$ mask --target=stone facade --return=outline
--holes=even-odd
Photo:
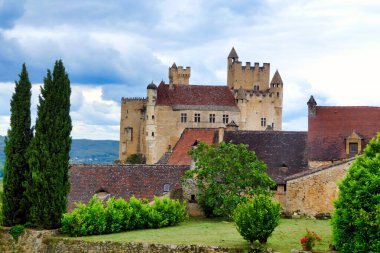
[[[181,188],[180,181],[185,172],[191,166],[157,165],[73,165],[69,171],[71,187],[68,197],[68,206],[70,211],[75,207],[74,202],[88,202],[93,195],[98,193],[107,194],[111,196],[123,198],[127,200],[133,195],[139,198],[145,198],[152,200],[154,196],[161,196],[175,189]]]
[[[354,158],[353,158],[327,166],[310,170],[288,177],[286,184],[287,189],[285,203],[285,210],[290,213],[297,212],[311,216],[321,213],[332,213],[333,209],[333,202],[338,196],[338,188],[337,184],[342,180],[346,173]]]
[[[147,164],[155,164],[169,150],[174,147],[185,128],[215,128],[224,127],[233,120],[241,130],[264,130],[268,128],[278,130],[282,129],[282,109],[283,87],[282,80],[277,70],[270,83],[270,63],[265,63],[261,68],[257,62],[251,67],[249,62],[244,67],[239,60],[236,52],[233,48],[227,59],[227,86],[189,85],[191,71],[190,67],[183,68],[174,64],[169,69],[169,85],[162,81],[158,87],[152,83],[147,86],[147,97],[143,99],[122,98],[120,126],[120,144],[119,159],[123,161],[132,154],[141,153],[147,156]]]

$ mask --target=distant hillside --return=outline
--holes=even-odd
[[[106,140],[96,140],[78,139],[74,139],[72,145],[70,155],[71,159],[71,163],[82,163],[95,164],[93,163],[111,164],[118,159],[119,143],[118,141]]]
[[[96,163],[111,164],[118,159],[119,142],[110,140],[97,140],[77,139],[73,139],[70,155],[71,158],[70,163],[86,163],[91,164]],[[0,178],[1,176],[1,169],[3,166],[5,158],[4,152],[4,136],[0,136]]]

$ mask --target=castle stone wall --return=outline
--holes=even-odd
[[[303,214],[314,216],[319,213],[332,213],[333,209],[333,202],[338,196],[338,188],[337,184],[342,180],[353,160],[353,158],[342,162],[331,165],[327,167],[307,171],[302,175],[289,177],[287,181],[286,204],[286,212],[293,212],[298,211]]]
[[[154,196],[161,196],[165,194],[164,185],[169,184],[171,189],[181,188],[180,179],[189,168],[189,166],[167,165],[72,165],[69,173],[70,177],[71,189],[68,198],[68,207],[70,211],[75,207],[74,202],[88,202],[93,195],[99,192],[105,192],[115,197],[121,197],[127,200],[133,195],[139,198],[145,198],[152,200]]]

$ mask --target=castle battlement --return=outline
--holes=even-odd
[[[122,97],[121,102],[124,104],[128,102],[139,101],[145,102],[146,100],[146,98],[142,97],[127,97],[129,98]]]
[[[177,66],[174,62],[173,64],[169,69],[169,82],[170,84],[187,85],[189,84],[189,81],[191,73],[191,67],[188,67],[188,65],[185,69],[183,66]]]

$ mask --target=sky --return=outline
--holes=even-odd
[[[192,66],[190,84],[226,85],[226,61],[231,48],[235,48],[243,64],[247,62],[271,63],[271,78],[277,68],[284,82],[283,130],[307,131],[307,101],[312,94],[319,105],[331,106],[358,105],[379,106],[380,82],[378,76],[378,62],[380,58],[380,0],[238,0],[225,1],[211,0],[165,0],[131,1],[72,0],[58,1],[0,0],[0,135],[5,135],[10,123],[10,100],[23,63],[25,63],[32,83],[32,116],[35,121],[39,91],[48,69],[53,69],[55,60],[62,59],[72,84],[71,115],[73,123],[72,138],[103,139],[119,140],[120,97],[146,97],[146,85],[152,81],[157,84],[162,80],[168,82],[168,67],[175,62],[179,66]]]

